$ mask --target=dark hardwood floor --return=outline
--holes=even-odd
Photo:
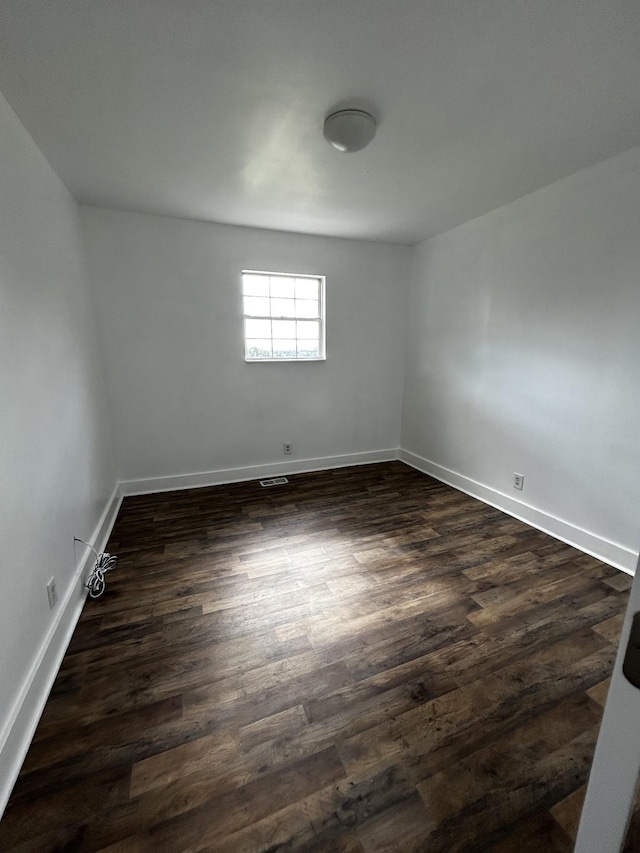
[[[121,559],[103,598],[86,604],[0,828],[0,849],[6,853],[37,851],[292,853],[390,853],[471,851],[568,853],[571,849],[631,580],[626,575],[398,462],[293,476],[288,486],[264,489],[255,482],[125,499],[108,548]]]

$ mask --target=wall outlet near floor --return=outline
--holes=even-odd
[[[55,578],[52,577],[47,584],[47,592],[49,604],[50,609],[53,609],[58,600],[58,597],[56,585]]]
[[[292,453],[292,443],[288,442],[284,442],[286,443],[283,443],[283,454],[286,455],[291,455]]]
[[[524,480],[524,475],[519,474],[514,472],[513,477],[513,488],[519,490],[523,490]]]

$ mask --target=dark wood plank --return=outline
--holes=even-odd
[[[592,558],[398,462],[292,476],[287,487],[263,490],[255,482],[124,499],[108,548],[121,558],[103,599],[86,603],[0,828],[0,849],[9,853],[73,851],[80,853],[277,853],[408,853],[412,851],[570,852],[628,594],[629,578]],[[639,837],[635,821],[629,844]]]

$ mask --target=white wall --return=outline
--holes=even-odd
[[[42,156],[4,99],[0,97],[0,678],[0,811],[21,757],[22,737],[28,737],[34,711],[52,672],[38,667],[63,616],[65,601],[78,592],[76,567],[81,565],[83,552],[74,549],[73,536],[92,537],[116,483],[101,373],[97,365],[91,295],[85,279],[77,205]],[[49,608],[45,585],[52,575],[57,580],[59,603],[52,612]],[[34,695],[28,692],[33,679],[43,678]]]
[[[303,236],[82,206],[81,210],[87,255],[99,311],[101,340],[115,419],[116,443],[121,479],[128,480],[224,470],[248,466],[382,450],[399,447],[404,351],[404,301],[410,252],[406,247]],[[244,354],[240,273],[243,268],[274,271],[324,274],[327,278],[327,362],[316,363],[246,364]],[[293,456],[285,460],[281,452],[283,441],[293,442]]]
[[[633,569],[640,538],[640,147],[534,193],[415,248],[403,414],[403,448],[441,467],[440,474],[496,503],[555,530],[553,515],[575,529],[573,539]],[[514,492],[510,483],[513,471],[526,475],[524,492]],[[508,503],[516,497],[541,514]]]

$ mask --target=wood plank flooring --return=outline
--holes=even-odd
[[[293,476],[288,486],[264,489],[255,482],[125,499],[108,548],[121,557],[103,598],[86,604],[0,828],[0,849],[6,853],[65,851],[112,853],[390,853],[474,851],[568,853],[571,849],[631,580],[612,568],[398,462]]]

